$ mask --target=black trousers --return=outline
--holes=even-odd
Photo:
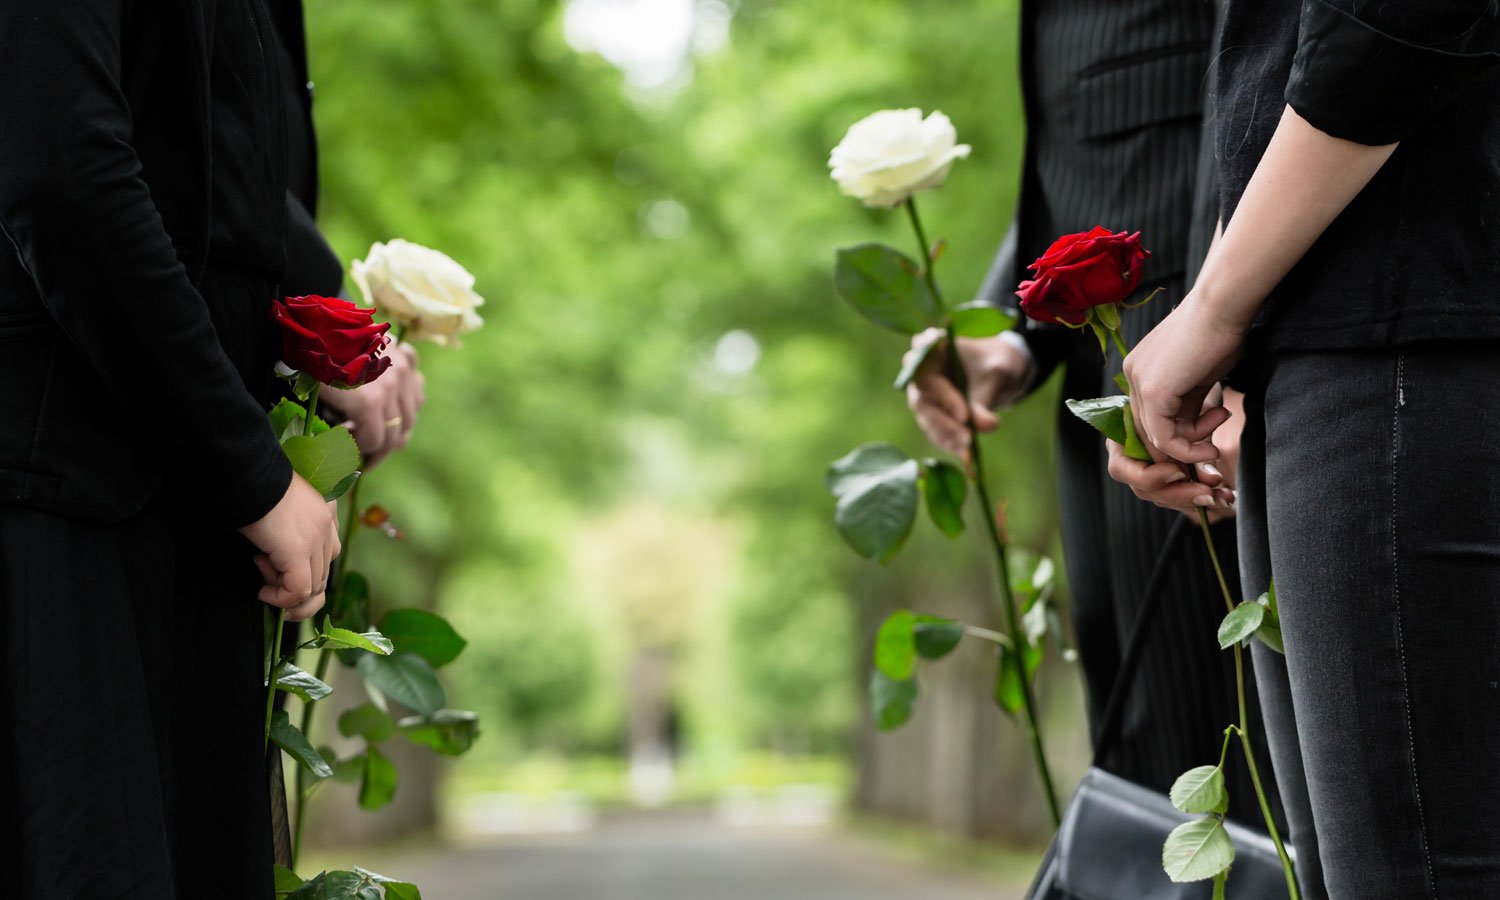
[[[1160,603],[1138,671],[1128,693],[1118,740],[1096,764],[1131,781],[1165,792],[1182,771],[1218,761],[1225,727],[1238,719],[1232,654],[1220,650],[1215,635],[1226,610],[1199,527],[1189,522],[1191,529],[1166,561]],[[1064,554],[1072,598],[1071,611],[1086,689],[1091,730],[1097,735],[1099,720],[1115,683],[1120,660],[1147,596],[1143,592],[1166,543],[1169,530],[1182,515],[1144,502],[1108,476],[1102,441],[1097,432],[1061,407],[1058,414],[1059,489]],[[1112,381],[1121,364],[1113,352],[1106,365],[1092,333],[1075,334],[1063,383],[1063,399],[1095,397],[1118,392]],[[1180,278],[1164,283],[1165,295],[1124,316],[1125,336],[1132,346],[1164,316],[1183,291]],[[1226,772],[1233,816],[1247,824],[1260,825],[1260,816],[1247,770],[1234,752]],[[1226,522],[1214,527],[1215,547],[1229,573],[1237,566],[1234,523]],[[1270,771],[1253,695],[1251,737],[1259,747],[1262,772]],[[1276,809],[1275,786],[1268,785]]]
[[[1258,661],[1265,716],[1293,834],[1305,898],[1492,900],[1500,893],[1500,579],[1500,344],[1455,343],[1353,352],[1283,354],[1270,361],[1249,401],[1239,480],[1243,587],[1248,594],[1276,579],[1287,656],[1262,652]]]
[[[0,844],[0,857],[15,896],[36,900],[266,900],[272,895],[269,808],[262,740],[262,613],[254,595],[258,579],[245,542],[233,532],[207,532],[163,505],[117,525],[96,525],[26,509],[0,509],[0,718],[0,807],[12,838]]]

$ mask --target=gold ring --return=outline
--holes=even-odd
[[[388,428],[399,428],[404,421],[402,416],[398,415],[390,418],[385,421],[385,426]]]

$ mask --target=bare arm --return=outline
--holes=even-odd
[[[1198,280],[1187,297],[1128,357],[1124,367],[1133,389],[1133,405],[1142,438],[1157,458],[1193,463],[1216,459],[1220,454],[1208,438],[1230,415],[1222,406],[1203,408],[1206,396],[1237,360],[1245,334],[1267,296],[1332,222],[1376,174],[1398,145],[1369,146],[1325,134],[1288,107],[1232,218],[1213,247]]]

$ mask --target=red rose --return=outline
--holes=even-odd
[[[1022,282],[1017,292],[1024,312],[1033,319],[1050,322],[1059,321],[1074,325],[1085,324],[1091,307],[1119,303],[1135,291],[1140,281],[1144,262],[1151,254],[1140,245],[1139,234],[1112,233],[1100,225],[1088,232],[1062,236],[1029,268],[1037,277]]]
[[[273,301],[270,317],[279,325],[282,337],[282,359],[285,364],[324,383],[344,387],[355,387],[372,381],[390,366],[392,361],[381,356],[388,345],[388,323],[373,323],[373,310],[341,299],[310,295]]]

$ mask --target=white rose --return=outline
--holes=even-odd
[[[386,243],[375,242],[364,260],[354,260],[350,274],[363,295],[366,306],[375,306],[385,318],[402,328],[404,340],[430,340],[441,345],[456,344],[459,337],[478,328],[483,321],[474,310],[485,302],[473,289],[475,278],[459,264],[441,252],[400,239],[394,239]]]
[[[968,145],[956,145],[956,131],[948,116],[934,110],[924,121],[920,109],[879,111],[854,124],[831,154],[829,162],[832,177],[845,195],[853,196],[869,207],[895,207],[915,192],[936,187],[943,183],[954,161],[967,157],[971,149]]]

